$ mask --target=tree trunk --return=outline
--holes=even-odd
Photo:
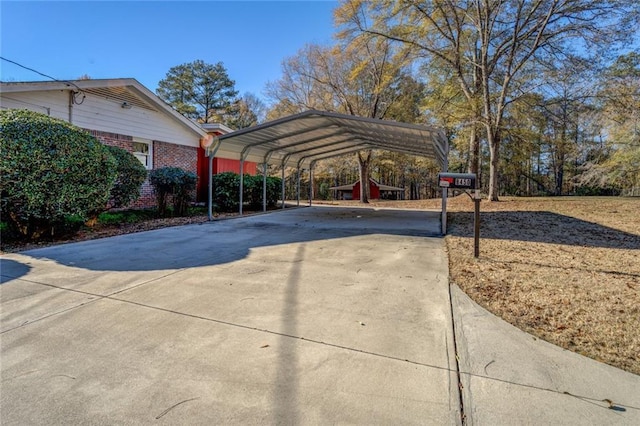
[[[564,164],[561,164],[557,173],[556,174],[556,182],[555,195],[560,196],[562,195],[563,191],[564,170]]]
[[[476,188],[480,188],[481,186],[479,171],[480,171],[480,139],[478,136],[478,127],[476,123],[472,123],[471,132],[469,140],[469,148],[470,156],[468,168],[469,172],[476,174]],[[481,120],[481,114],[480,112],[482,108],[481,99],[478,95],[482,92],[482,78],[480,68],[476,66],[473,70],[473,98],[468,100],[472,101],[473,109],[473,116],[474,120],[479,121]],[[477,63],[480,53],[477,47],[474,50],[474,61]]]
[[[498,130],[488,128],[487,134],[490,152],[490,165],[489,188],[488,201],[499,201],[499,185],[498,179],[499,161],[499,157],[500,135]]]
[[[477,129],[475,125],[471,128],[471,132],[469,140],[469,152],[470,152],[468,168],[469,172],[477,175],[476,176],[477,188],[481,187],[480,186],[478,170],[479,172],[479,150],[480,144],[479,139],[477,133]]]
[[[370,198],[369,189],[369,167],[371,159],[372,153],[371,149],[366,151],[358,151],[357,156],[359,165],[360,179],[360,202],[365,204],[369,203],[369,196]]]

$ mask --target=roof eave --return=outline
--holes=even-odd
[[[117,79],[99,79],[60,81],[12,82],[1,82],[0,87],[2,93],[13,93],[56,90],[78,90],[105,87],[124,87],[135,92],[157,107],[160,112],[177,120],[185,127],[197,134],[200,137],[206,136],[208,133],[197,124],[176,111],[168,104],[134,78],[119,78]]]

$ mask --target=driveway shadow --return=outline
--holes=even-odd
[[[498,211],[500,212],[481,212],[481,222],[480,237],[485,238],[559,244],[586,247],[631,249],[640,251],[640,236],[615,229],[598,224],[551,212]],[[448,234],[463,237],[473,237],[473,214],[465,212],[450,212],[450,216]]]
[[[31,267],[21,262],[16,261],[11,259],[6,259],[2,258],[4,259],[0,259],[0,285],[6,284],[27,274],[31,269]]]
[[[439,236],[439,212],[408,210],[388,210],[372,208],[351,208],[320,206],[241,218],[168,228],[95,240],[49,247],[22,252],[19,255],[52,260],[59,264],[96,271],[145,271],[178,269],[227,263],[245,258],[253,248],[275,245],[296,243],[373,234],[383,234],[413,236]]]

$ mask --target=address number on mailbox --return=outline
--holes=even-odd
[[[439,173],[438,178],[439,186],[443,188],[460,189],[475,189],[476,183],[476,175],[468,173]]]

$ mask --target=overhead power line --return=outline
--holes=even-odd
[[[79,92],[83,92],[83,90],[73,82],[66,80],[60,80],[32,68],[26,66],[14,61],[4,57],[0,56],[0,59],[18,66],[22,68],[35,73],[42,76],[50,79],[57,82],[66,83],[75,87]]]

